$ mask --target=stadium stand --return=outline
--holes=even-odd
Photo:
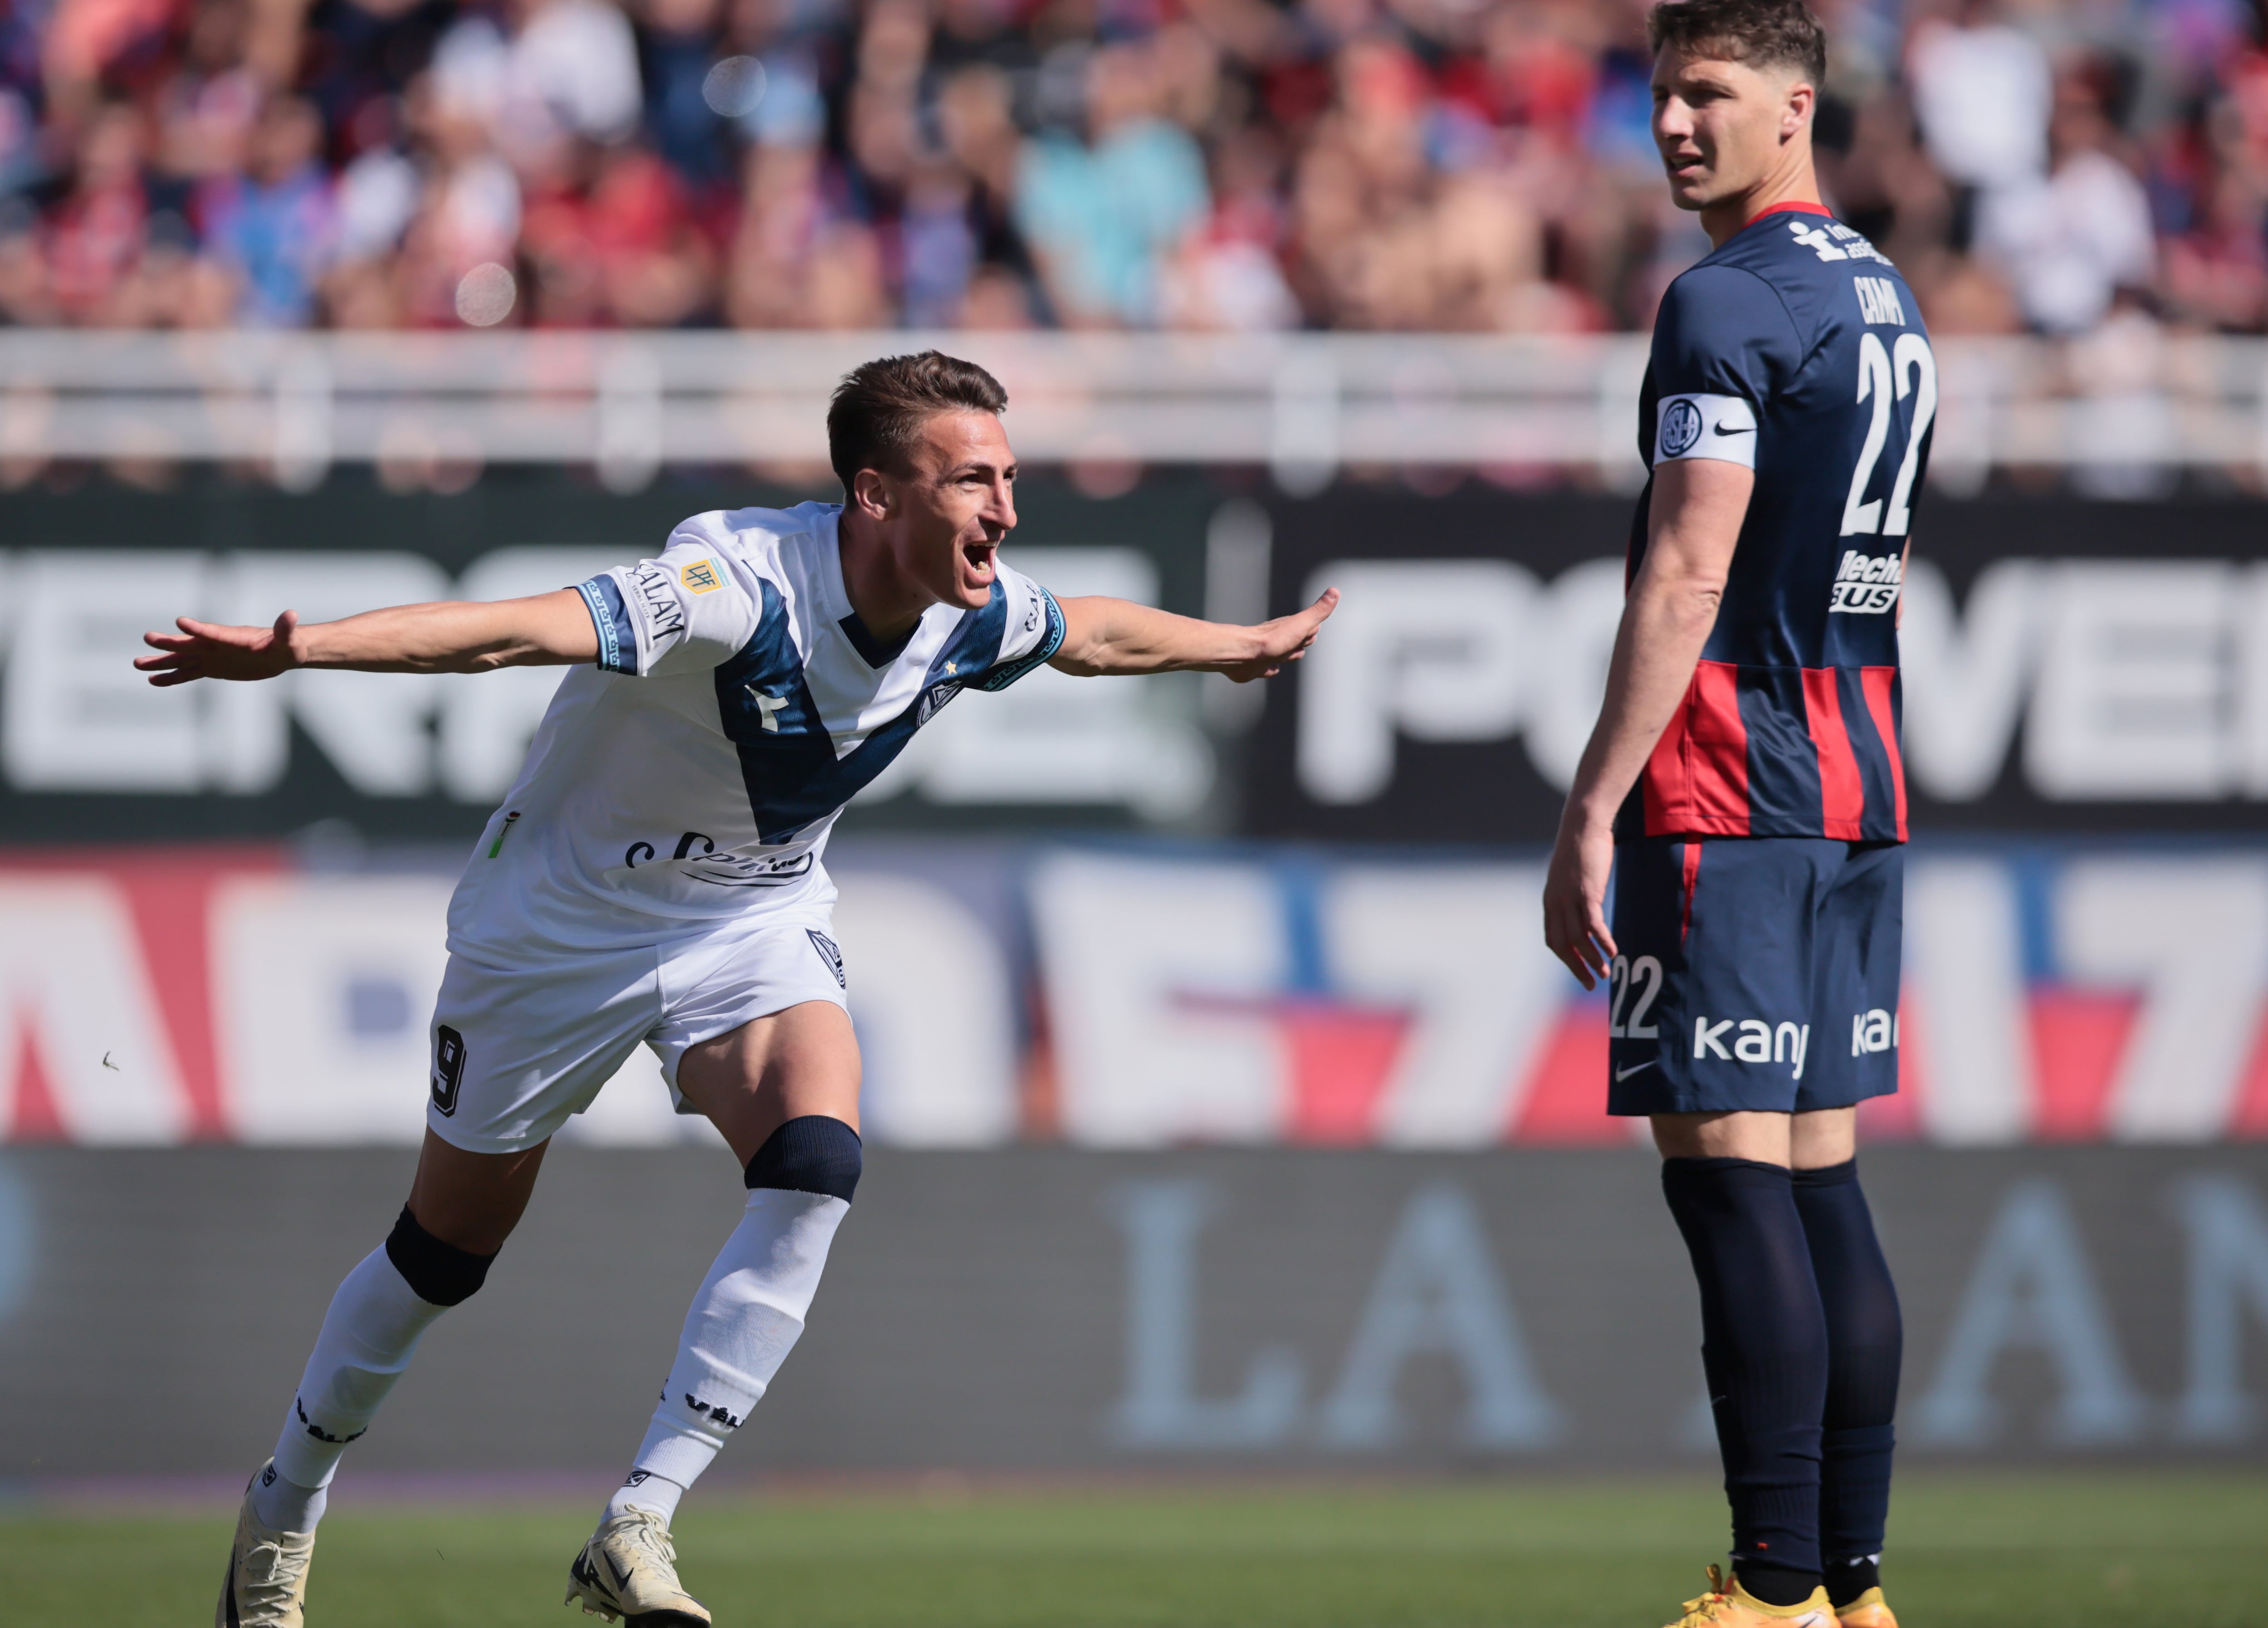
[[[0,316],[16,326],[141,328],[1134,328],[1567,333],[1644,329],[1666,281],[1706,247],[1694,224],[1665,207],[1648,138],[1643,6],[1628,0],[17,0],[0,20]],[[1832,202],[1901,262],[1940,334],[2259,332],[2268,321],[2268,23],[2256,0],[2139,0],[2124,6],[2049,0],[1833,0],[1834,69],[1821,117]]]

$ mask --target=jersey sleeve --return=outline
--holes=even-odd
[[[1651,366],[1657,398],[1651,462],[1705,458],[1755,468],[1762,406],[1780,382],[1792,377],[1800,360],[1800,343],[1793,322],[1778,295],[1758,276],[1729,266],[1701,267],[1677,278],[1665,294],[1654,329]]]
[[[763,607],[727,565],[711,528],[700,519],[680,526],[659,556],[605,571],[577,586],[593,618],[599,639],[599,667],[634,677],[661,675],[712,669],[742,649],[756,630]]]
[[[1044,586],[1003,564],[998,567],[1005,601],[1005,625],[999,655],[976,687],[990,692],[1004,689],[1049,659],[1059,650],[1065,634],[1064,616],[1056,599]]]

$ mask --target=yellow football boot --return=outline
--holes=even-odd
[[[1836,1614],[1840,1628],[1897,1628],[1896,1619],[1887,1603],[1881,1587],[1877,1586],[1869,1588],[1856,1599],[1837,1609]]]
[[[1712,1565],[1705,1568],[1710,1588],[1697,1598],[1683,1602],[1683,1614],[1670,1628],[1838,1628],[1837,1618],[1823,1587],[1816,1588],[1810,1598],[1799,1605],[1786,1607],[1770,1605],[1749,1595],[1735,1577],[1728,1581],[1719,1566]]]

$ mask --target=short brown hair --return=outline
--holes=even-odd
[[[883,357],[864,364],[845,376],[832,394],[828,417],[830,462],[848,494],[858,470],[872,468],[902,473],[908,453],[926,419],[940,412],[982,411],[998,415],[1007,405],[1006,391],[990,373],[976,365],[931,350],[917,354]]]
[[[1668,45],[1689,54],[1737,61],[1759,69],[1771,64],[1793,68],[1816,89],[1824,85],[1827,66],[1825,33],[1819,20],[1801,0],[1668,0],[1653,7],[1648,16],[1649,41],[1656,55]]]

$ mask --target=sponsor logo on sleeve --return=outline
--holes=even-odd
[[[684,610],[668,571],[655,561],[642,562],[627,574],[647,621],[650,638],[657,640],[684,630]]]
[[[680,572],[681,584],[690,593],[699,594],[713,591],[722,585],[714,564],[706,558],[684,566]]]

